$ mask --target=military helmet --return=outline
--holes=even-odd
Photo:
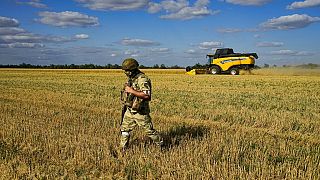
[[[122,70],[127,70],[131,71],[138,68],[139,66],[138,62],[136,62],[138,61],[132,58],[128,58],[124,60],[122,64]]]

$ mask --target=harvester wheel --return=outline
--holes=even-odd
[[[230,74],[233,75],[239,75],[239,69],[237,68],[231,68],[230,70]]]
[[[216,75],[216,74],[220,74],[220,68],[216,66],[212,66],[211,69],[211,74]]]

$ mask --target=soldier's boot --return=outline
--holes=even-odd
[[[155,144],[160,147],[161,151],[164,146],[164,142],[160,136],[157,131],[153,130],[155,131],[149,132],[148,131],[148,136],[152,139]]]

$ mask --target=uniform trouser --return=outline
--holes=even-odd
[[[121,127],[121,139],[120,146],[122,147],[126,147],[128,144],[130,136],[130,131],[132,131],[137,125],[143,127],[144,130],[147,136],[151,138],[155,143],[160,145],[161,141],[161,139],[158,133],[153,127],[153,126],[150,115],[148,114],[144,115],[137,113],[131,113],[129,109],[127,109],[124,115],[124,118]]]

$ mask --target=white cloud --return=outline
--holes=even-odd
[[[313,23],[318,22],[320,21],[320,17],[312,17],[305,14],[299,15],[301,14],[292,14],[294,15],[283,16],[276,18],[269,19],[268,21],[261,24],[261,27],[265,29],[272,29],[283,30],[294,29],[303,28]]]
[[[56,36],[47,36],[39,35],[31,33],[21,33],[23,34],[9,35],[4,35],[0,36],[0,43],[5,43],[9,44],[16,43],[57,43],[68,42],[75,41],[71,38]]]
[[[301,1],[297,2],[299,1],[294,2],[290,5],[287,6],[287,9],[297,9],[302,8],[315,7],[320,6],[320,0],[304,0],[306,1]]]
[[[0,16],[0,27],[18,27],[19,25],[19,21],[13,18],[4,17]]]
[[[242,32],[243,30],[235,28],[223,28],[216,30],[220,33],[233,33]]]
[[[14,34],[0,35],[0,44],[2,44],[2,47],[8,47],[10,48],[22,46],[25,47],[33,47],[31,48],[39,47],[44,47],[42,46],[43,45],[39,46],[39,44],[48,43],[59,43],[72,42],[82,38],[71,38],[59,36],[43,35],[36,34],[30,33],[20,33],[18,34]],[[7,44],[7,46],[4,46],[4,44]]]
[[[143,8],[147,6],[149,2],[149,0],[74,0],[77,2],[81,3],[86,7],[93,10],[130,10],[139,9]]]
[[[157,13],[163,11],[169,14],[161,15],[160,18],[165,19],[172,19],[187,20],[191,19],[198,18],[219,13],[221,11],[212,11],[207,7],[210,2],[209,0],[197,0],[192,7],[189,5],[189,1],[185,0],[166,0],[159,3],[150,2],[149,5],[148,12],[151,13]]]
[[[315,53],[305,51],[301,51],[285,50],[280,50],[276,51],[272,51],[271,54],[274,55],[281,55],[296,56],[309,56],[314,54]]]
[[[166,53],[170,51],[170,49],[168,48],[152,48],[151,51],[157,53]]]
[[[75,38],[78,39],[88,39],[89,37],[89,35],[85,34],[79,34],[75,35]]]
[[[72,38],[65,37],[59,36],[45,35],[41,35],[28,32],[25,30],[19,27],[19,23],[18,20],[12,18],[2,17],[0,15],[0,47],[3,48],[36,48],[45,47],[44,43],[60,43],[76,41],[79,39],[83,39],[88,38],[88,35],[83,34],[79,34]]]
[[[246,5],[251,6],[249,5],[257,6],[266,4],[272,1],[273,0],[225,0],[225,2],[226,2],[239,5]]]
[[[140,51],[135,49],[136,50],[128,50],[124,51],[124,55],[126,56],[135,57],[139,57],[140,55]]]
[[[257,38],[261,38],[261,35],[260,34],[256,34],[252,37]]]
[[[211,49],[223,47],[223,43],[221,42],[209,41],[211,42],[203,42],[199,44],[199,48],[202,49],[206,50]]]
[[[59,27],[76,26],[84,27],[91,26],[95,26],[99,25],[98,18],[79,13],[79,12],[68,11],[62,12],[50,12],[46,11],[44,12],[40,12],[39,15],[41,18],[36,21],[38,21],[44,24],[51,25]]]
[[[299,51],[298,53],[297,51],[295,55],[298,56],[311,56],[315,54],[316,53],[305,51]]]
[[[257,28],[250,28],[246,29],[232,28],[221,28],[217,30],[217,32],[222,33],[232,33],[247,32],[257,32],[260,30]]]
[[[139,39],[135,39],[125,38],[119,42],[123,45],[128,46],[156,46],[161,44],[150,40]]]
[[[178,1],[172,0],[166,0],[161,2],[162,7],[165,11],[172,12],[177,12],[184,8],[188,7],[189,6],[189,2],[186,0],[176,0]]]
[[[210,11],[207,7],[210,2],[209,0],[196,0],[193,6],[190,6],[188,0],[165,0],[158,2],[152,2],[149,0],[107,0],[109,1],[103,0],[73,0],[82,4],[86,7],[95,10],[106,10],[104,11],[112,10],[116,11],[117,10],[129,10],[142,9],[147,8],[148,13],[158,13],[162,11],[164,12],[164,15],[161,15],[160,18],[167,19],[178,19],[185,20],[202,17],[210,15],[219,13],[221,11]]]
[[[161,11],[162,9],[162,5],[159,3],[150,2],[149,4],[148,11],[150,13],[156,13]]]
[[[39,1],[41,0],[30,0],[32,1],[24,2],[17,2],[17,4],[25,5],[29,5],[33,7],[40,8],[48,8],[47,5],[44,4]]]
[[[261,43],[257,43],[257,47],[280,47],[284,45],[284,43],[282,42],[259,42]]]
[[[210,15],[213,13],[205,7],[200,9],[196,9],[192,7],[186,7],[175,13],[170,14],[166,15],[161,15],[160,18],[165,19],[176,19],[187,20],[191,19],[198,18]]]
[[[137,50],[127,50],[123,53],[126,55],[130,55],[137,54],[141,51]]]
[[[277,51],[272,51],[271,54],[274,55],[294,55],[296,52],[292,50],[279,50]]]
[[[18,42],[19,43],[37,43],[44,39],[43,38],[43,37],[36,35],[28,33],[29,34],[25,34],[9,35],[4,35],[0,36],[0,43],[5,43],[10,44]]]
[[[202,7],[207,6],[210,2],[210,0],[197,0],[194,5],[196,7]]]
[[[18,34],[26,32],[25,30],[17,27],[0,27],[0,35],[11,35]]]
[[[185,52],[188,54],[196,54],[197,52],[197,51],[193,49],[190,49]]]
[[[0,43],[0,48],[34,48],[45,47],[45,45],[40,43],[22,43],[16,42],[18,43],[1,44]]]

